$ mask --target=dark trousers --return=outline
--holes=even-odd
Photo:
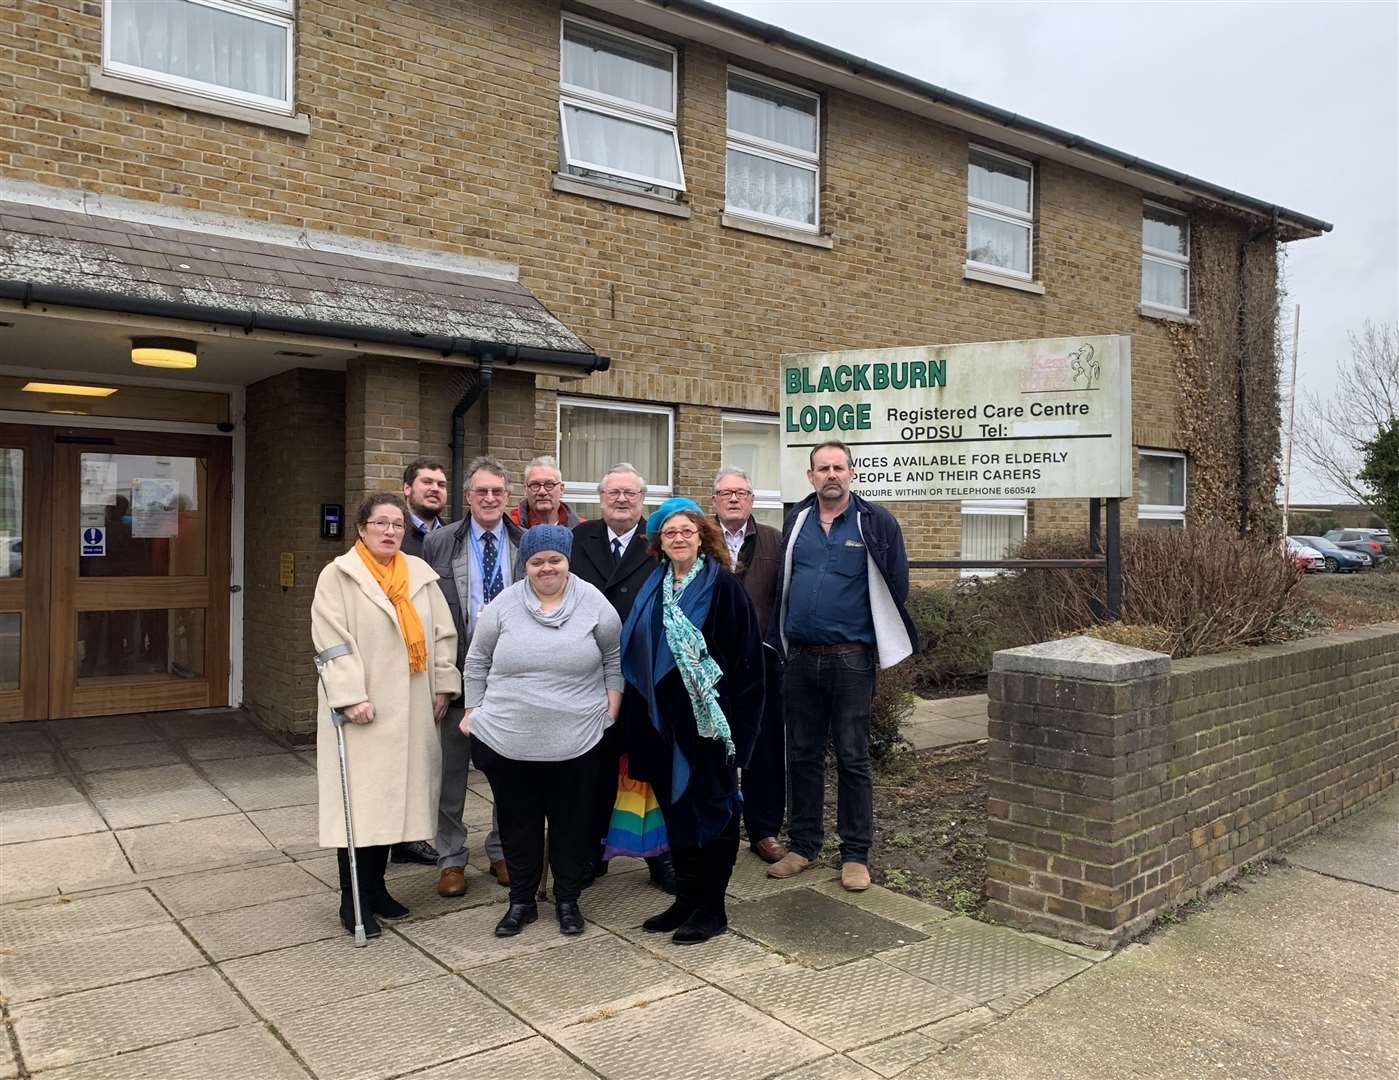
[[[728,824],[716,838],[699,847],[677,848],[672,850],[676,879],[676,898],[679,903],[726,924],[725,894],[736,860],[739,843],[739,821],[736,813]]]
[[[759,731],[748,766],[742,770],[743,820],[750,843],[780,834],[786,811],[786,785],[787,779],[785,734],[782,701],[782,674],[773,649],[763,649],[767,658],[766,695]]]
[[[543,872],[546,822],[548,827],[548,860],[554,877],[553,896],[556,902],[577,901],[595,856],[587,811],[593,795],[597,770],[596,756],[601,743],[580,757],[558,762],[523,762],[501,756],[473,735],[471,739],[473,764],[485,774],[493,792],[502,848],[510,877],[510,903],[534,904]]]
[[[791,788],[790,849],[811,860],[822,852],[825,752],[828,731],[834,744],[838,775],[837,827],[841,840],[841,862],[867,862],[873,827],[873,778],[869,745],[870,713],[875,677],[874,655],[869,651],[817,656],[794,646],[785,669],[783,692]]]
[[[625,749],[623,725],[615,721],[605,732],[593,752],[593,783],[588,806],[585,812],[592,863],[601,862],[617,794],[619,763]]]

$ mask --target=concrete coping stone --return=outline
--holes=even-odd
[[[1172,660],[1166,655],[1081,635],[1075,637],[999,651],[993,655],[993,671],[1111,683],[1120,683],[1170,673]]]

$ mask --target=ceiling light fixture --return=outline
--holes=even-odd
[[[181,369],[193,369],[197,363],[197,347],[195,342],[186,339],[159,337],[142,337],[132,339],[131,359],[134,364],[153,367]]]
[[[117,388],[75,384],[30,381],[21,387],[22,391],[28,392],[87,397],[108,397],[117,392]]]

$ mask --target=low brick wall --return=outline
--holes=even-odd
[[[1399,625],[1389,624],[1295,642],[1182,661],[1083,637],[997,653],[989,687],[988,912],[999,921],[1102,947],[1112,947],[1140,932],[1163,911],[1207,891],[1237,873],[1240,866],[1364,805],[1399,778]]]

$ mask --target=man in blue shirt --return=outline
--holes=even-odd
[[[838,770],[837,826],[841,839],[841,885],[854,892],[870,887],[867,863],[873,828],[873,777],[869,746],[870,712],[877,667],[891,667],[916,651],[916,634],[905,609],[909,587],[908,562],[899,524],[887,510],[850,492],[854,466],[847,445],[833,439],[811,450],[807,477],[815,491],[789,513],[782,534],[783,564],[774,599],[775,618],[769,641],[785,658],[784,704],[791,797],[789,853],[768,868],[769,877],[786,878],[800,873],[818,857],[823,844],[824,762],[828,730],[834,743]]]
[[[424,540],[428,534],[446,525],[442,515],[448,496],[448,482],[445,469],[438,461],[420,457],[405,468],[403,476],[403,495],[409,509],[408,529],[405,533],[401,549],[406,554],[422,557]]]

